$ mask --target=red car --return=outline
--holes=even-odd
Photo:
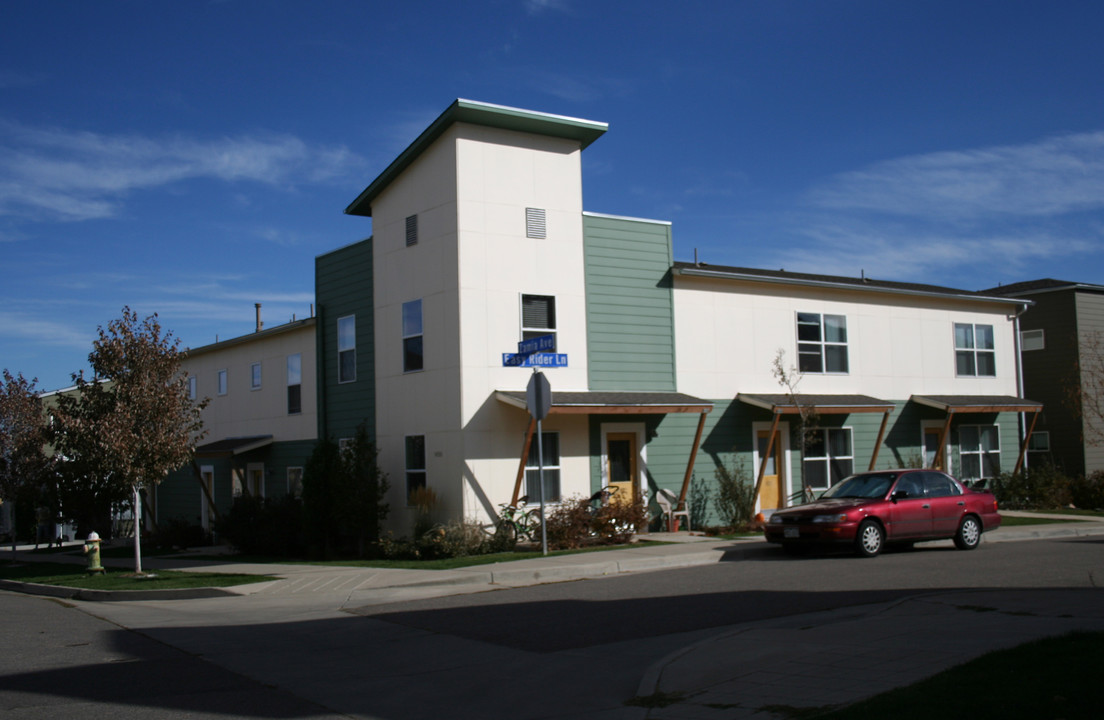
[[[817,501],[777,511],[771,517],[765,528],[765,539],[790,551],[806,546],[822,544],[851,544],[860,556],[873,557],[879,554],[887,543],[902,543],[951,538],[959,549],[969,550],[978,547],[982,533],[999,527],[1001,522],[996,499],[991,493],[967,488],[954,478],[940,471],[900,469],[867,472],[850,476],[825,491]]]

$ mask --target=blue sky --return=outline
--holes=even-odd
[[[142,316],[152,313],[188,347],[251,332],[257,301],[269,327],[311,312],[314,256],[370,235],[371,220],[343,215],[343,209],[423,128],[458,97],[607,122],[611,130],[583,153],[584,207],[590,211],[672,221],[676,259],[734,265],[924,282],[972,290],[1045,277],[1104,284],[1104,3],[1044,1],[765,0],[761,2],[510,0],[434,2],[229,0],[192,2],[10,0],[0,10],[0,365],[57,389],[86,364],[94,333],[129,305]]]

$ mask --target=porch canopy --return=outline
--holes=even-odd
[[[882,421],[868,469],[873,470],[886,432],[889,416],[895,407],[894,403],[864,395],[762,394],[738,393],[737,398],[740,402],[770,411],[773,417],[766,450],[761,456],[755,491],[757,496],[761,486],[769,458],[773,456],[777,428],[782,415],[796,415],[806,409],[820,415],[864,413],[883,413]]]
[[[712,402],[677,392],[568,392],[552,391],[549,415],[567,415],[618,414],[633,415],[687,413],[700,413],[699,420],[676,509],[683,509],[697,452],[699,448],[707,414],[715,407]],[[536,420],[530,417],[520,460],[510,506],[516,506],[518,499],[532,440],[536,427]],[[523,391],[500,391],[495,393],[497,399],[504,404],[527,410],[527,393]]]
[[[201,459],[216,459],[229,458],[270,445],[273,441],[273,435],[254,436],[226,438],[195,447],[192,463],[193,474],[207,500],[209,509],[218,517],[219,513],[210,489],[204,481],[197,461]]]
[[[1042,403],[1012,396],[937,395],[913,395],[911,400],[919,404],[935,408],[946,413],[946,419],[940,433],[939,444],[933,465],[938,468],[943,466],[946,443],[952,420],[956,414],[1013,412],[1024,413],[1032,413],[1032,420],[1022,439],[1017,461],[1013,473],[1017,473],[1021,470],[1030,438],[1033,433],[1038,418],[1038,414],[1043,408]]]

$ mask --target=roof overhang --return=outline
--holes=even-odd
[[[462,99],[457,99],[439,116],[344,210],[346,214],[372,217],[372,202],[381,192],[452,125],[459,122],[532,134],[577,140],[583,150],[608,130],[608,124],[600,122]]]
[[[799,414],[802,407],[812,408],[819,414],[840,414],[890,412],[896,406],[892,402],[863,395],[824,395],[800,394],[793,396],[786,394],[755,394],[739,393],[736,398],[741,402],[779,414]]]
[[[195,457],[200,458],[222,458],[235,456],[255,450],[273,444],[273,435],[227,438],[200,446],[195,449]]]
[[[709,413],[714,407],[712,402],[680,393],[654,392],[568,392],[552,391],[550,414],[660,414],[683,413]],[[527,410],[527,393],[523,391],[499,391],[494,394],[501,403]]]
[[[938,395],[912,395],[911,400],[919,404],[939,409],[949,414],[962,413],[1030,412],[1039,412],[1044,408],[1042,403],[1012,396]]]

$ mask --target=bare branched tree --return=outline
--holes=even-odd
[[[797,409],[799,418],[799,424],[797,435],[800,452],[800,466],[802,470],[802,492],[804,501],[811,501],[813,497],[812,490],[808,484],[804,470],[805,451],[818,440],[819,428],[819,420],[815,406],[803,404],[797,388],[802,378],[795,366],[786,366],[784,349],[779,348],[772,363],[772,374],[780,385],[785,389],[790,400]],[[760,491],[757,486],[756,495]]]

